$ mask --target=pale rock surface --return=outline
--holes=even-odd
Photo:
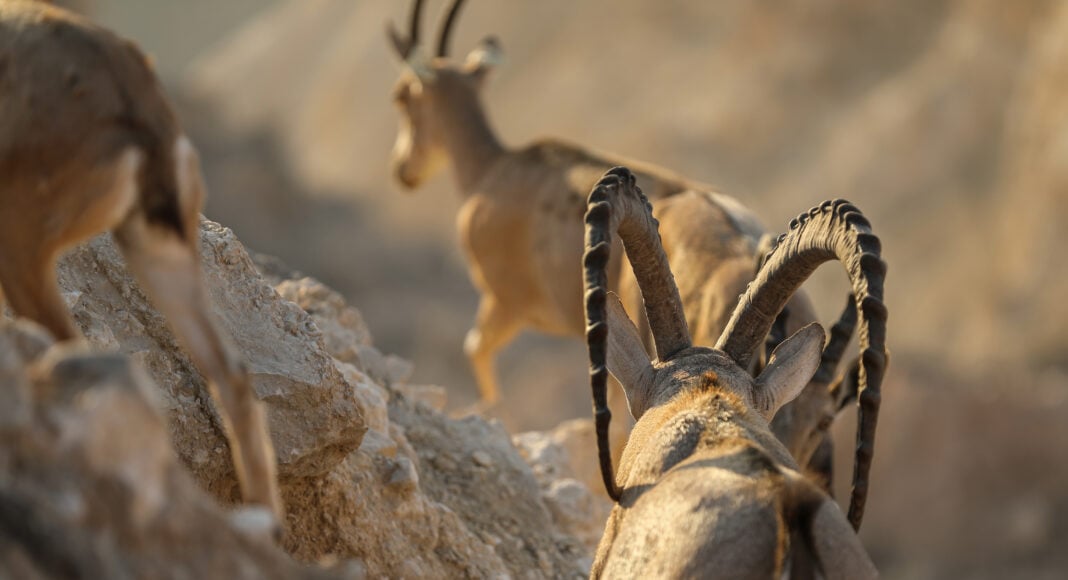
[[[43,329],[25,321],[0,321],[0,387],[6,395],[0,425],[0,578],[232,578],[236,579],[331,578],[360,578],[348,563],[332,572],[299,565],[266,538],[242,531],[219,505],[198,486],[178,460],[170,444],[166,423],[157,406],[159,393],[138,364],[121,355],[92,353],[78,347],[54,346]]]
[[[314,321],[293,303],[282,298],[261,279],[246,251],[230,230],[205,219],[201,231],[201,255],[206,282],[220,326],[229,334],[248,366],[255,391],[265,403],[281,479],[322,476],[359,445],[366,427],[359,401],[325,349]],[[114,242],[105,234],[71,251],[58,265],[58,280],[79,327],[94,346],[127,354],[142,365],[160,389],[169,418],[171,438],[180,457],[204,485],[221,497],[238,498],[232,464],[219,419],[207,391],[205,382],[168,330],[165,319],[153,308],[132,279]]]
[[[346,304],[340,294],[313,279],[304,277],[299,279],[288,279],[280,281],[275,287],[281,296],[295,303],[308,313],[322,332],[328,351],[338,360],[354,364],[366,370],[377,382],[389,385],[406,381],[411,375],[412,367],[411,363],[393,355],[384,355],[374,347],[369,330],[359,312]]]
[[[201,250],[206,280],[220,325],[231,335],[250,368],[254,387],[266,404],[279,462],[281,492],[287,511],[282,554],[263,533],[263,514],[240,508],[229,515],[204,490],[225,504],[238,500],[229,453],[204,382],[133,281],[109,236],[98,237],[67,255],[57,269],[63,291],[93,351],[113,354],[51,356],[47,334],[27,322],[0,322],[0,380],[12,394],[0,412],[0,435],[10,442],[0,452],[0,531],[12,540],[0,548],[0,565],[17,577],[207,577],[262,578],[302,576],[428,578],[454,577],[569,578],[586,575],[591,549],[568,531],[582,511],[571,509],[572,521],[562,517],[561,506],[582,506],[582,490],[564,481],[547,494],[500,424],[475,416],[454,421],[440,412],[446,395],[441,387],[404,385],[411,364],[378,352],[358,312],[316,280],[275,275],[268,284],[230,230],[206,220],[202,222]],[[42,370],[44,378],[30,378],[29,364],[43,356]]]
[[[333,291],[309,277],[295,280],[275,279],[280,294],[295,299],[320,325],[328,349],[349,382],[357,387],[369,429],[362,446],[326,477],[283,491],[291,513],[286,546],[298,559],[327,561],[356,556],[375,574],[408,578],[437,577],[581,577],[588,571],[588,551],[575,539],[557,528],[532,472],[499,424],[473,416],[453,421],[440,412],[446,399],[442,387],[404,385],[405,375],[376,376],[360,371],[365,352],[375,347],[358,314]],[[350,348],[354,337],[359,337],[363,351]],[[330,510],[315,510],[315,506],[330,505]]]
[[[577,419],[564,422],[548,432],[524,432],[513,437],[513,441],[522,456],[531,466],[540,486],[542,497],[550,511],[554,522],[562,531],[576,537],[589,551],[590,564],[613,504],[604,489],[597,458],[596,438],[592,420]]]

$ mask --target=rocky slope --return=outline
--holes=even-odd
[[[91,353],[84,348],[55,346],[41,328],[29,323],[0,321],[0,385],[6,394],[0,424],[0,577],[8,578],[313,578],[344,577],[298,565],[265,537],[243,531],[242,522],[256,519],[255,511],[231,515],[201,489],[175,455],[159,403],[160,393],[138,362],[122,355]]]
[[[589,562],[589,548],[568,532],[575,527],[554,517],[559,512],[500,425],[475,416],[457,420],[443,416],[444,393],[440,387],[405,384],[411,365],[377,351],[359,313],[328,288],[309,278],[292,279],[284,269],[265,262],[265,279],[230,230],[205,220],[202,229],[202,257],[217,316],[247,360],[258,395],[266,402],[288,514],[282,552],[261,534],[258,511],[223,506],[236,500],[236,485],[218,420],[199,376],[127,273],[111,239],[101,235],[65,258],[58,269],[63,292],[90,344],[79,349],[51,346],[45,333],[27,322],[0,321],[0,379],[12,396],[0,420],[0,534],[8,538],[0,555],[0,569],[16,577],[402,577],[581,577]]]

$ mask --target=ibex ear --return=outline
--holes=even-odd
[[[754,394],[754,403],[770,422],[778,409],[799,395],[819,367],[821,355],[825,340],[825,332],[819,324],[813,323],[806,326],[784,341],[774,350],[766,366],[756,380],[756,390]]]
[[[609,291],[606,302],[607,310],[608,337],[607,364],[610,373],[618,380],[625,390],[632,414],[637,418],[643,413],[647,402],[643,400],[653,379],[654,371],[638,330],[627,315],[618,295]]]
[[[466,57],[464,67],[466,71],[481,82],[493,68],[503,61],[503,52],[497,39],[491,35],[482,40],[478,47],[471,51]]]

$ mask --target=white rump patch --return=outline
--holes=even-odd
[[[140,149],[131,146],[124,149],[120,155],[116,164],[114,185],[110,194],[110,201],[104,222],[109,229],[126,218],[135,203],[139,190],[138,178],[144,159],[144,154]]]
[[[176,140],[174,146],[175,172],[177,180],[178,194],[178,201],[183,217],[199,211],[203,200],[203,185],[201,179],[199,167],[199,157],[196,149],[186,135],[180,135]]]

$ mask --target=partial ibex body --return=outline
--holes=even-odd
[[[204,194],[196,151],[183,134],[146,58],[133,44],[81,18],[46,4],[22,0],[1,0],[0,5],[0,285],[13,312],[43,325],[62,341],[80,337],[60,294],[54,270],[58,254],[100,232],[111,230],[142,287],[167,318],[178,339],[208,380],[221,412],[244,499],[282,513],[275,477],[275,458],[262,410],[241,361],[213,321],[199,266],[199,214]]]
[[[770,432],[765,418],[754,411],[752,403],[734,392],[734,386],[707,369],[710,364],[724,364],[718,360],[701,361],[695,352],[688,370],[685,363],[664,368],[676,373],[689,372],[673,399],[646,412],[632,432],[617,477],[624,491],[608,521],[591,576],[611,578],[779,578],[800,550],[823,571],[823,577],[857,580],[873,576],[875,572],[860,542],[835,501],[800,473],[788,452]],[[818,344],[808,345],[807,356],[818,360]],[[808,341],[822,340],[822,333],[814,328]]]
[[[649,204],[626,168],[611,170],[590,194],[584,260],[587,333],[602,471],[611,495],[619,501],[609,519],[593,568],[592,577],[688,577],[779,578],[790,559],[806,555],[827,578],[871,578],[877,574],[849,523],[830,497],[799,474],[794,458],[770,431],[768,423],[779,409],[799,394],[820,365],[825,335],[817,324],[808,325],[780,343],[756,379],[749,373],[750,361],[781,310],[804,280],[823,262],[837,258],[847,265],[861,315],[860,404],[876,408],[885,361],[885,309],[881,300],[884,270],[879,245],[862,215],[844,201],[828,202],[802,216],[780,242],[740,301],[714,349],[692,345],[683,307]],[[650,362],[638,329],[629,320],[620,301],[607,291],[607,269],[616,232],[622,239],[642,296],[658,359]],[[609,369],[624,388],[636,424],[625,449],[618,473],[613,476],[607,446],[608,415],[604,389]],[[859,525],[864,503],[870,454],[858,461],[850,513],[854,525]],[[861,447],[871,451],[875,414],[863,421]]]
[[[522,328],[571,337],[582,335],[581,279],[575,266],[580,254],[585,197],[598,178],[610,167],[626,163],[655,204],[655,212],[662,222],[669,259],[678,273],[683,302],[697,344],[711,346],[722,330],[739,295],[754,275],[764,228],[754,214],[732,198],[661,168],[636,163],[556,140],[538,142],[519,149],[504,147],[493,130],[480,100],[480,90],[500,53],[495,41],[488,39],[459,65],[446,58],[450,23],[454,22],[462,2],[454,1],[438,44],[437,56],[430,61],[419,50],[419,17],[423,1],[415,1],[408,39],[392,30],[393,44],[407,66],[393,94],[403,118],[393,154],[393,169],[396,179],[407,188],[416,188],[446,162],[451,165],[464,200],[458,219],[458,228],[471,278],[482,296],[477,315],[464,343],[484,404],[497,402],[499,391],[494,365],[495,356]],[[774,423],[775,431],[804,466],[820,445],[828,445],[827,426],[842,404],[827,392],[839,360],[829,356],[809,389]],[[800,292],[791,301],[781,330],[792,332],[816,319],[808,299]],[[626,275],[618,284],[630,313],[640,315],[640,297]],[[610,284],[616,288],[619,261],[610,265]]]

